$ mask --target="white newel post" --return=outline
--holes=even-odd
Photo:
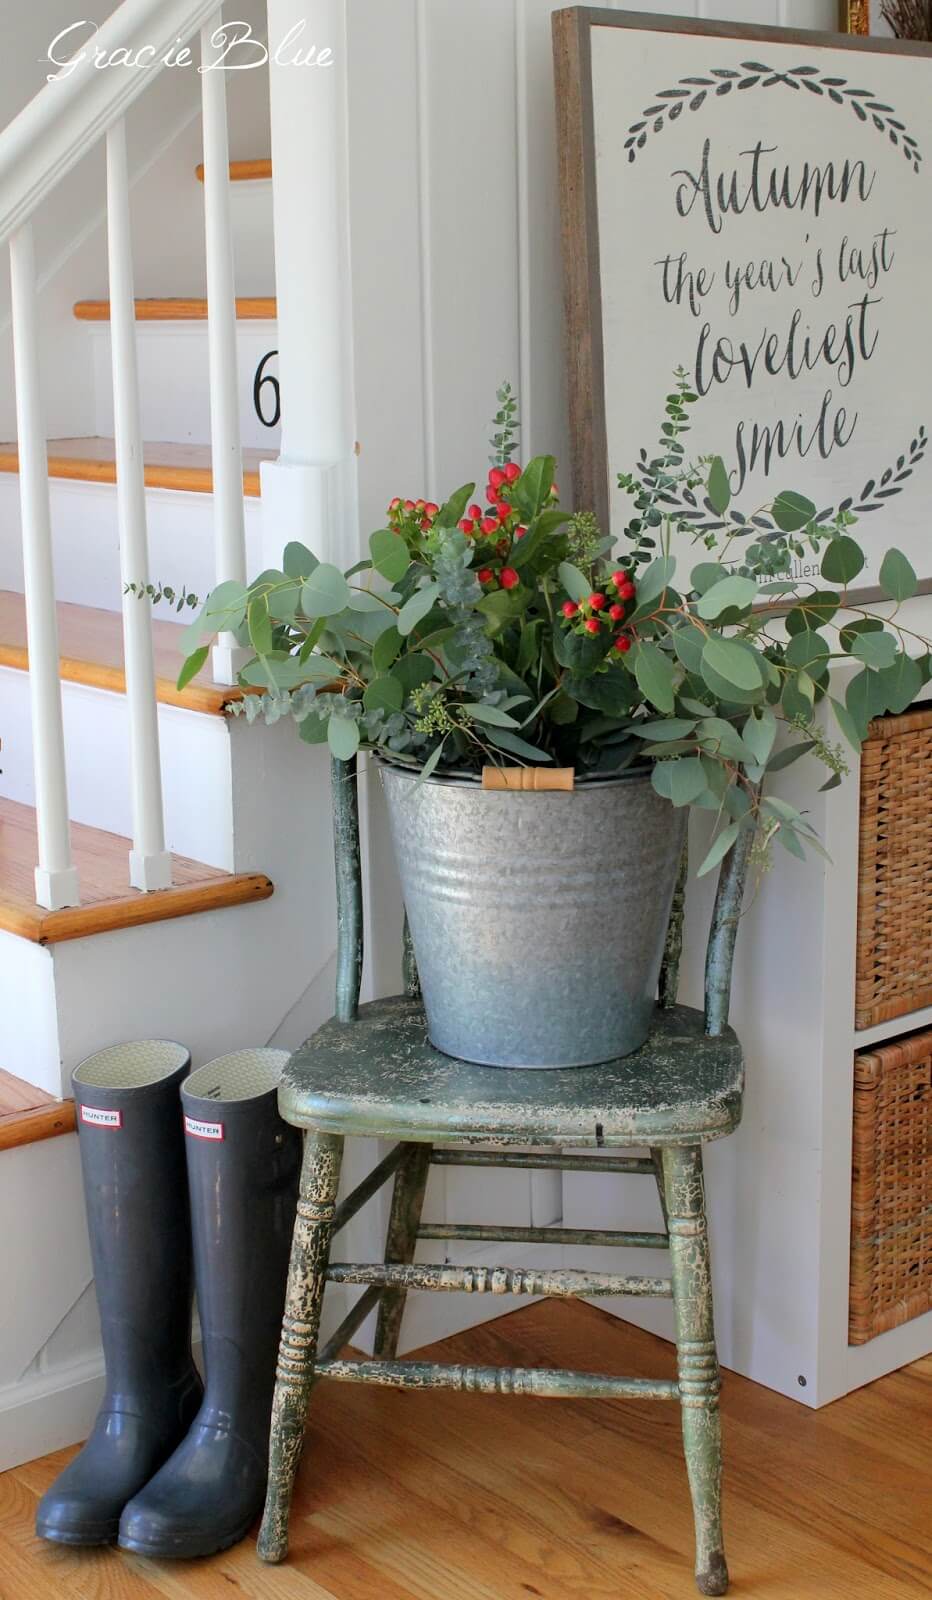
[[[298,538],[322,557],[346,568],[358,558],[355,518],[355,451],[346,107],[347,97],[346,17],[344,0],[268,0],[272,175],[282,427],[280,459],[261,467],[265,561],[278,566],[285,542]],[[316,50],[317,56],[330,51],[327,65],[297,65]]]
[[[145,487],[138,379],[129,190],[124,123],[120,120],[107,133],[107,184],[111,346],[114,403],[114,427],[122,584],[147,585],[149,577]],[[131,885],[145,891],[167,888],[171,883],[171,857],[165,846],[158,721],[151,623],[151,605],[149,597],[123,592],[123,624],[126,690],[129,725],[133,826],[133,847],[129,855]]]
[[[52,550],[45,423],[41,393],[37,321],[35,253],[31,224],[25,224],[10,239],[11,292],[27,632],[39,858],[35,874],[37,903],[52,910],[80,903],[76,869],[72,866],[59,668],[59,653]]]
[[[211,432],[216,573],[217,583],[228,581],[246,582],[245,516],[243,498],[243,473],[239,413],[236,308],[230,194],[226,85],[226,71],[208,66],[222,54],[218,31],[223,27],[220,9],[201,32],[202,93],[204,186]],[[249,656],[238,649],[233,634],[221,634],[213,652],[213,674],[216,682],[234,684],[239,667]]]

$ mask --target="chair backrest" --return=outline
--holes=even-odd
[[[358,1010],[364,950],[362,883],[356,756],[347,761],[334,757],[331,764],[337,903],[337,956],[335,1014],[339,1021],[354,1021]],[[704,993],[706,1034],[714,1038],[726,1032],[728,1021],[735,947],[755,830],[743,831],[722,861],[707,946]],[[667,1007],[675,1004],[682,937],[688,858],[685,846],[667,932],[660,986],[660,1003]],[[407,995],[419,994],[416,960],[406,918],[404,928],[404,988]]]

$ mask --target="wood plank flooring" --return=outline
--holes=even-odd
[[[436,1393],[419,1395],[324,1383],[314,1393],[292,1524],[291,1557],[282,1568],[263,1568],[251,1540],[201,1563],[157,1563],[110,1550],[75,1552],[42,1545],[31,1532],[36,1500],[73,1452],[65,1451],[0,1477],[0,1600],[231,1600],[505,1600],[692,1600],[692,1529],[676,1406],[638,1402],[603,1403]],[[909,1600],[932,1594],[932,1357],[817,1413],[728,1374],[723,1399],[726,1434],[726,1528],[735,1600]],[[553,1365],[665,1375],[674,1372],[671,1347],[588,1306],[552,1302],[535,1304],[438,1345],[431,1353],[441,1360]]]

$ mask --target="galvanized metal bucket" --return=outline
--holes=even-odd
[[[538,1068],[588,1065],[628,1054],[642,1045],[649,1030],[687,815],[656,795],[645,772],[579,785],[571,792],[514,793],[483,790],[477,781],[443,778],[417,782],[417,774],[383,764],[380,768],[432,1043],[450,1056],[492,1066]]]

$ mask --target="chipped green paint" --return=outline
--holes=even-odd
[[[723,1595],[729,1586],[721,1532],[721,1437],[701,1145],[734,1130],[741,1116],[744,1071],[739,1043],[727,1023],[733,955],[753,835],[743,835],[723,863],[707,954],[705,1014],[674,1004],[682,942],[685,852],[669,927],[658,1009],[647,1044],[630,1056],[595,1067],[512,1072],[477,1067],[439,1053],[429,1044],[409,931],[404,932],[404,996],[358,1008],[363,936],[355,760],[332,767],[337,868],[338,936],[336,1016],[291,1058],[280,1085],[280,1107],[288,1121],[308,1129],[272,1416],[268,1492],[258,1549],[263,1561],[280,1562],[287,1552],[288,1514],[311,1388],[321,1376],[398,1388],[605,1399],[650,1398],[680,1400],[685,1453],[696,1526],[696,1583],[702,1595]],[[538,1369],[449,1366],[394,1360],[405,1296],[410,1289],[498,1294],[672,1296],[675,1308],[679,1378],[677,1382]],[[430,1164],[652,1174],[657,1181],[667,1234],[419,1223]],[[416,1238],[669,1247],[671,1279],[590,1271],[415,1263]],[[385,1264],[328,1263],[332,1235],[395,1173]],[[400,1142],[337,1209],[336,1196],[344,1134],[395,1137]],[[364,1291],[318,1356],[321,1304],[326,1281],[363,1286]],[[375,1361],[342,1361],[340,1352],[374,1308],[379,1307]],[[647,1145],[651,1157],[563,1155],[563,1147],[598,1149]]]
[[[363,917],[356,757],[349,760],[331,759],[331,783],[336,874],[337,936],[336,1015],[342,1022],[351,1022],[357,1014],[363,959]]]
[[[342,1160],[343,1140],[324,1132],[310,1132],[306,1138],[271,1419],[269,1469],[265,1509],[258,1542],[258,1553],[265,1562],[282,1562],[287,1552],[289,1510],[294,1481],[303,1443],[306,1415],[316,1356],[325,1279]]]
[[[688,836],[683,844],[679,870],[673,896],[661,967],[658,990],[660,1005],[666,1009],[676,1004],[678,994],[680,961],[682,956],[686,890],[689,866]]]
[[[409,1146],[400,1141],[340,1204],[337,1208],[334,1218],[332,1231],[335,1236],[395,1173],[397,1169],[405,1159]]]
[[[479,1266],[433,1265],[423,1263],[372,1265],[333,1263],[327,1269],[327,1281],[348,1284],[400,1286],[408,1289],[571,1298],[581,1296],[614,1295],[671,1298],[672,1280],[664,1278],[570,1269],[553,1270]]]
[[[317,1376],[352,1382],[361,1382],[401,1389],[452,1389],[467,1392],[531,1395],[547,1398],[634,1399],[678,1399],[678,1384],[671,1380],[627,1378],[562,1370],[450,1365],[410,1361],[333,1361],[316,1365]]]
[[[655,1170],[652,1160],[636,1157],[574,1156],[563,1153],[531,1153],[509,1154],[477,1150],[431,1150],[431,1164],[444,1166],[489,1167],[525,1170],[552,1170],[597,1173],[602,1176],[614,1174],[650,1174]]]
[[[696,1539],[696,1583],[701,1595],[724,1596],[728,1587],[728,1573],[724,1555],[721,1512],[722,1445],[719,1406],[720,1375],[714,1338],[713,1303],[701,1147],[667,1148],[663,1157],[669,1227],[683,1440],[694,1515]]]
[[[378,1287],[371,1287],[357,1300],[321,1351],[319,1358],[321,1362],[331,1360],[337,1357],[372,1311],[378,1306],[382,1297],[382,1290]]]
[[[421,988],[412,938],[407,913],[405,913],[403,925],[403,992],[409,998],[419,999],[421,995]]]
[[[555,1227],[529,1227],[457,1224],[426,1224],[419,1229],[418,1237],[425,1240],[442,1240],[493,1243],[520,1243],[568,1246],[642,1248],[665,1249],[668,1241],[666,1234],[640,1231],[595,1230],[567,1229]]]
[[[706,955],[705,980],[705,1031],[710,1037],[719,1038],[727,1032],[730,1004],[735,946],[740,922],[750,857],[756,835],[754,828],[740,833],[734,845],[724,858],[720,870]]]
[[[669,1228],[663,1162],[663,1154],[662,1149],[655,1147],[651,1149],[650,1166],[656,1181],[665,1231]]]
[[[405,1157],[396,1176],[388,1225],[385,1255],[385,1262],[404,1264],[413,1262],[429,1170],[431,1149],[429,1145],[412,1143],[407,1145]],[[384,1294],[380,1306],[374,1346],[375,1355],[391,1358],[396,1354],[407,1290],[402,1285]]]
[[[688,1007],[657,1010],[651,1036],[640,1050],[616,1061],[583,1068],[507,1071],[478,1066],[443,1055],[428,1043],[423,1007],[417,1001],[397,997],[363,1005],[354,1024],[331,1019],[290,1059],[280,1080],[279,1105],[285,1118],[295,1124],[349,1134],[440,1143],[589,1147],[650,1146],[704,1141],[730,1133],[740,1120],[743,1074],[741,1049],[731,1029],[714,1041],[705,1035],[702,1014]]]

